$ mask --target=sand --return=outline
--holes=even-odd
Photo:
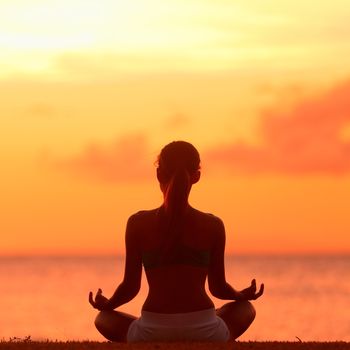
[[[49,341],[43,342],[16,340],[11,341],[4,341],[0,342],[0,350],[87,350],[166,350],[250,350],[337,350],[350,350],[350,343],[346,342],[259,342],[251,342],[207,343],[187,343],[183,342],[179,343],[150,343],[128,344],[118,343],[96,342],[57,342]]]

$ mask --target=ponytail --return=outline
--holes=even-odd
[[[182,168],[175,173],[170,180],[166,189],[164,197],[164,204],[163,228],[165,235],[163,236],[162,251],[160,258],[161,262],[172,260],[177,248],[181,241],[183,220],[182,219],[186,209],[190,186],[190,180],[189,175],[186,169]]]
[[[188,172],[185,168],[179,168],[174,174],[170,180],[166,189],[164,200],[164,207],[166,212],[169,216],[173,218],[181,216],[184,211],[186,207],[190,186],[190,178]]]

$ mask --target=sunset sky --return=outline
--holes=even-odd
[[[350,4],[348,0],[293,1],[261,0],[239,1],[217,0],[95,0],[1,0],[0,5],[0,156],[1,163],[0,204],[0,255],[103,254],[123,253],[124,247],[124,230],[128,216],[141,209],[149,209],[160,205],[162,197],[156,180],[154,163],[161,148],[172,140],[188,140],[197,147],[202,156],[202,179],[193,189],[191,203],[201,210],[214,213],[224,220],[227,231],[227,251],[239,254],[266,254],[313,253],[342,254],[350,252]]]

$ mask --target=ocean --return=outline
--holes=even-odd
[[[265,293],[261,298],[253,302],[257,311],[256,319],[250,328],[239,340],[264,341],[276,340],[281,341],[326,341],[350,341],[350,256],[226,256],[226,278],[237,289],[248,287],[252,278],[265,283]],[[104,340],[94,328],[93,322],[96,312],[88,303],[88,292],[101,288],[106,296],[110,296],[122,278],[124,266],[124,257],[0,257],[0,339],[7,340],[11,337],[25,338],[27,336],[37,340]],[[141,307],[147,293],[147,284],[143,276],[142,287],[137,297],[131,302],[121,307],[120,310],[139,316]],[[220,306],[226,302],[213,298],[216,306]]]

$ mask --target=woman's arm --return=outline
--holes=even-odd
[[[214,240],[210,266],[209,265],[208,278],[208,283],[209,289],[212,295],[217,298],[227,300],[252,300],[256,299],[262,295],[264,290],[264,285],[262,284],[257,294],[256,291],[256,284],[255,280],[252,281],[251,286],[241,291],[238,291],[231,286],[226,280],[224,263],[225,243],[226,238],[224,224],[219,218],[216,218],[215,226],[213,231],[214,233]]]
[[[100,310],[112,310],[132,300],[139,292],[141,283],[142,267],[142,258],[140,246],[140,241],[138,235],[137,222],[134,215],[129,218],[127,225],[125,237],[126,253],[125,268],[123,280],[117,288],[110,299],[105,298],[100,290],[96,295],[95,301],[94,302],[92,294],[90,291],[89,301],[94,307]]]
[[[215,221],[213,229],[214,234],[213,239],[213,248],[211,252],[211,256],[209,269],[208,274],[208,282],[209,290],[213,296],[220,299],[231,300],[236,300],[238,293],[232,286],[227,283],[225,273],[224,258],[225,244],[226,238],[224,224],[219,218],[215,218]]]

